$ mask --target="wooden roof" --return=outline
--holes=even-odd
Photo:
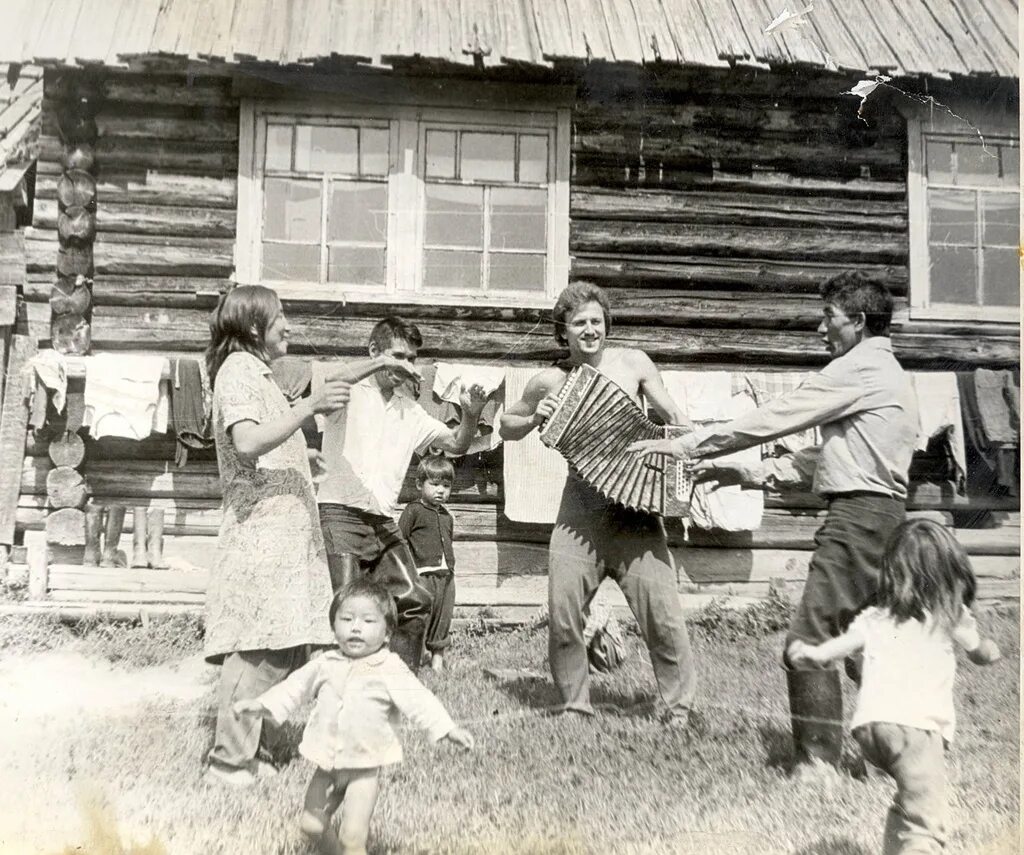
[[[943,77],[978,74],[1014,78],[1018,76],[1017,0],[5,0],[5,24],[0,35],[0,61],[64,65],[128,66],[135,60],[162,58],[229,64],[253,61],[289,65],[341,58],[386,65],[401,58],[487,66],[519,63],[543,67],[560,60],[676,64],[712,67],[738,63],[768,66],[803,65],[860,72]],[[788,13],[803,12],[804,25],[763,32],[788,6]]]
[[[43,93],[42,69],[28,66],[17,70],[16,76],[7,65],[0,65],[0,190],[10,189],[5,184],[4,173],[22,170],[35,159]]]

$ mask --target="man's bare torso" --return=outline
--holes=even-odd
[[[594,367],[607,377],[613,381],[635,401],[640,403],[641,381],[641,373],[636,361],[632,356],[636,351],[630,348],[608,347],[601,351],[600,361]],[[564,366],[554,367],[544,370],[539,381],[544,385],[543,394],[556,394],[564,383],[572,366],[568,363]]]

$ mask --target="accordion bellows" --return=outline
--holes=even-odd
[[[692,483],[684,468],[668,455],[641,457],[626,450],[633,441],[674,436],[683,432],[683,428],[657,425],[647,419],[639,405],[618,385],[591,366],[584,364],[572,370],[558,394],[558,403],[555,411],[540,430],[540,438],[546,445],[560,452],[578,475],[604,497],[627,508],[672,517],[688,517]]]

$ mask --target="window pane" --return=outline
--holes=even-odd
[[[295,169],[301,171],[357,173],[357,128],[341,127],[298,125],[296,129]]]
[[[491,190],[491,224],[490,245],[491,249],[546,249],[546,210],[547,190],[496,187]]]
[[[956,146],[957,168],[957,184],[996,185],[1000,184],[998,151],[993,147],[989,146],[987,151],[980,143],[965,143],[957,142]]]
[[[452,131],[426,131],[426,177],[455,179],[455,152],[456,134]]]
[[[385,285],[385,252],[384,248],[360,247],[346,247],[330,246],[328,252],[328,281],[345,283],[355,285]]]
[[[292,154],[292,128],[286,125],[270,124],[267,128],[266,152],[265,169],[270,170],[290,170]]]
[[[332,183],[327,228],[329,241],[347,241],[373,243],[385,243],[387,235],[387,185],[377,182],[360,182],[339,180]]]
[[[319,282],[319,268],[320,250],[319,245],[279,244],[263,242],[262,276],[266,279],[311,282]]]
[[[520,140],[520,146],[519,181],[530,183],[546,183],[548,179],[548,154],[547,137],[535,135],[521,135]]]
[[[264,203],[264,238],[268,240],[283,240],[301,242],[319,242],[321,219],[321,182],[311,180],[275,178],[267,178],[265,182]]]
[[[464,180],[514,182],[515,135],[511,134],[464,132],[461,137],[461,166],[460,177]]]
[[[928,189],[929,243],[966,244],[974,245],[976,241],[976,221],[977,217],[975,203],[976,193],[971,191]]]
[[[987,246],[999,245],[1016,247],[1019,242],[1019,199],[1018,194],[985,192],[980,195],[983,212],[983,243]]]
[[[1012,182],[1014,186],[1019,185],[1020,164],[1019,162],[1020,156],[1018,146],[1002,145],[1000,148],[1002,171],[1005,181]]]
[[[490,272],[489,289],[494,290],[544,291],[545,285],[545,259],[543,255],[523,254],[493,253],[490,257]]]
[[[952,183],[952,143],[929,140],[926,143],[926,170],[928,180],[932,182]]]
[[[426,200],[425,244],[432,246],[459,246],[482,248],[483,232],[483,188],[446,185],[429,185],[425,186]]]
[[[389,171],[389,141],[390,135],[388,129],[365,128],[360,130],[360,174],[382,176],[387,175]]]
[[[481,288],[482,266],[482,253],[478,252],[434,250],[424,251],[423,284],[425,290],[472,290]]]
[[[932,303],[944,303],[977,304],[977,253],[975,249],[966,247],[954,247],[930,246],[930,298]]]
[[[983,294],[984,304],[988,306],[1019,306],[1020,269],[1017,248],[985,248],[984,253],[984,290]]]

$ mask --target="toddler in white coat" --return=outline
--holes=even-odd
[[[437,741],[445,739],[466,749],[474,747],[472,734],[455,724],[437,698],[422,685],[397,655],[389,651],[386,645],[398,621],[394,600],[385,588],[369,580],[359,580],[342,589],[332,601],[329,617],[339,646],[319,656],[256,699],[236,702],[235,714],[260,714],[281,723],[294,713],[306,699],[316,696],[315,705],[304,731],[299,752],[318,767],[307,790],[300,826],[305,834],[320,841],[324,848],[352,855],[365,852],[371,818],[379,793],[379,767],[402,761],[402,750],[396,729],[401,712]],[[340,834],[336,838],[331,828],[331,816],[341,806]]]

